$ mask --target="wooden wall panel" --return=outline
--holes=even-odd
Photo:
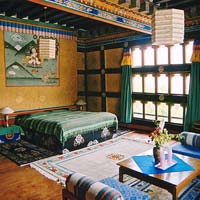
[[[87,55],[86,60],[87,65],[87,69],[98,69],[102,68],[100,66],[100,51],[92,51],[94,52],[89,52],[85,55]]]
[[[78,91],[85,91],[85,84],[84,80],[85,82],[85,78],[84,74],[78,74],[78,81],[77,79],[78,85]]]
[[[0,93],[1,95],[0,108],[3,107],[8,106],[16,110],[26,110],[43,108],[70,105],[74,104],[77,98],[77,70],[76,66],[77,58],[77,42],[72,40],[60,39],[59,43],[59,62],[60,86],[42,86],[10,87],[6,87],[5,82],[6,82],[5,77],[5,69],[4,46],[4,32],[0,30],[0,58],[1,62],[0,73]]]
[[[92,74],[88,75],[87,81],[88,91],[99,92],[101,92],[101,79],[100,75],[99,75]]]
[[[117,48],[104,50],[100,48],[101,50],[97,50],[91,51],[86,53],[85,65],[85,69],[80,70],[79,73],[80,80],[78,80],[78,90],[80,95],[86,94],[87,106],[88,111],[107,111],[115,113],[119,115],[119,103],[120,99],[119,99],[121,88],[121,73],[119,69],[121,69],[121,61],[123,52],[123,48]],[[84,74],[86,81],[85,88],[81,85],[85,79],[81,78],[82,74]],[[112,98],[105,97],[108,92],[108,96],[112,96]],[[107,68],[108,70],[104,69]]]
[[[115,114],[118,116],[119,116],[120,112],[119,108],[120,110],[120,99],[118,98],[111,98],[107,97],[106,99],[106,103],[107,111]]]
[[[121,74],[106,74],[106,92],[120,92],[121,90]]]
[[[121,64],[122,57],[123,53],[123,48],[115,48],[117,49],[113,49],[105,50],[105,67],[108,68],[120,68]]]
[[[77,69],[80,70],[84,70],[85,68],[85,54],[82,52],[78,52],[77,55]]]
[[[101,106],[101,97],[94,97],[90,96],[89,98],[88,96],[88,110],[91,111],[102,111]]]

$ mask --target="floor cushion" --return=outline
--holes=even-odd
[[[108,185],[102,183],[94,180],[90,177],[88,177],[79,173],[73,173],[68,176],[66,180],[66,189],[72,194],[73,194],[76,199],[85,200],[123,200],[123,198],[120,192],[113,188],[108,186]]]
[[[181,133],[181,138],[182,136],[181,142],[182,144],[191,146],[196,148],[200,148],[200,134],[191,132],[187,132],[185,131]]]
[[[200,149],[198,148],[193,147],[188,145],[183,145],[183,144],[179,142],[177,143],[176,144],[172,146],[172,150],[175,154],[176,153],[192,157],[197,158],[199,158],[200,160]]]

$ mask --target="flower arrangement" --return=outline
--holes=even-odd
[[[153,141],[155,144],[156,148],[160,148],[163,145],[167,143],[171,140],[174,139],[179,139],[177,140],[181,139],[179,135],[177,134],[169,134],[167,129],[165,127],[164,129],[164,124],[165,124],[164,120],[159,121],[155,121],[156,128],[155,129],[153,132],[151,132],[149,136],[152,142]]]

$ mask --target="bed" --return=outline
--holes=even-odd
[[[35,144],[60,153],[64,150],[64,151],[69,150],[69,151],[92,145],[99,142],[112,138],[114,134],[118,128],[118,121],[117,116],[111,113],[107,112],[87,112],[81,111],[59,110],[53,110],[39,113],[20,115],[16,118],[16,124],[22,127],[24,134],[24,138],[29,141]]]

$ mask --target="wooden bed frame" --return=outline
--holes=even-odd
[[[43,108],[28,110],[21,111],[17,111],[11,114],[9,114],[9,124],[15,124],[15,120],[16,116],[21,115],[29,114],[38,113],[46,111],[57,110],[66,109],[70,109],[68,110],[72,109],[74,110],[78,109],[76,105],[69,105],[67,106],[63,106],[53,107]],[[0,125],[4,125],[4,115],[0,113]]]

